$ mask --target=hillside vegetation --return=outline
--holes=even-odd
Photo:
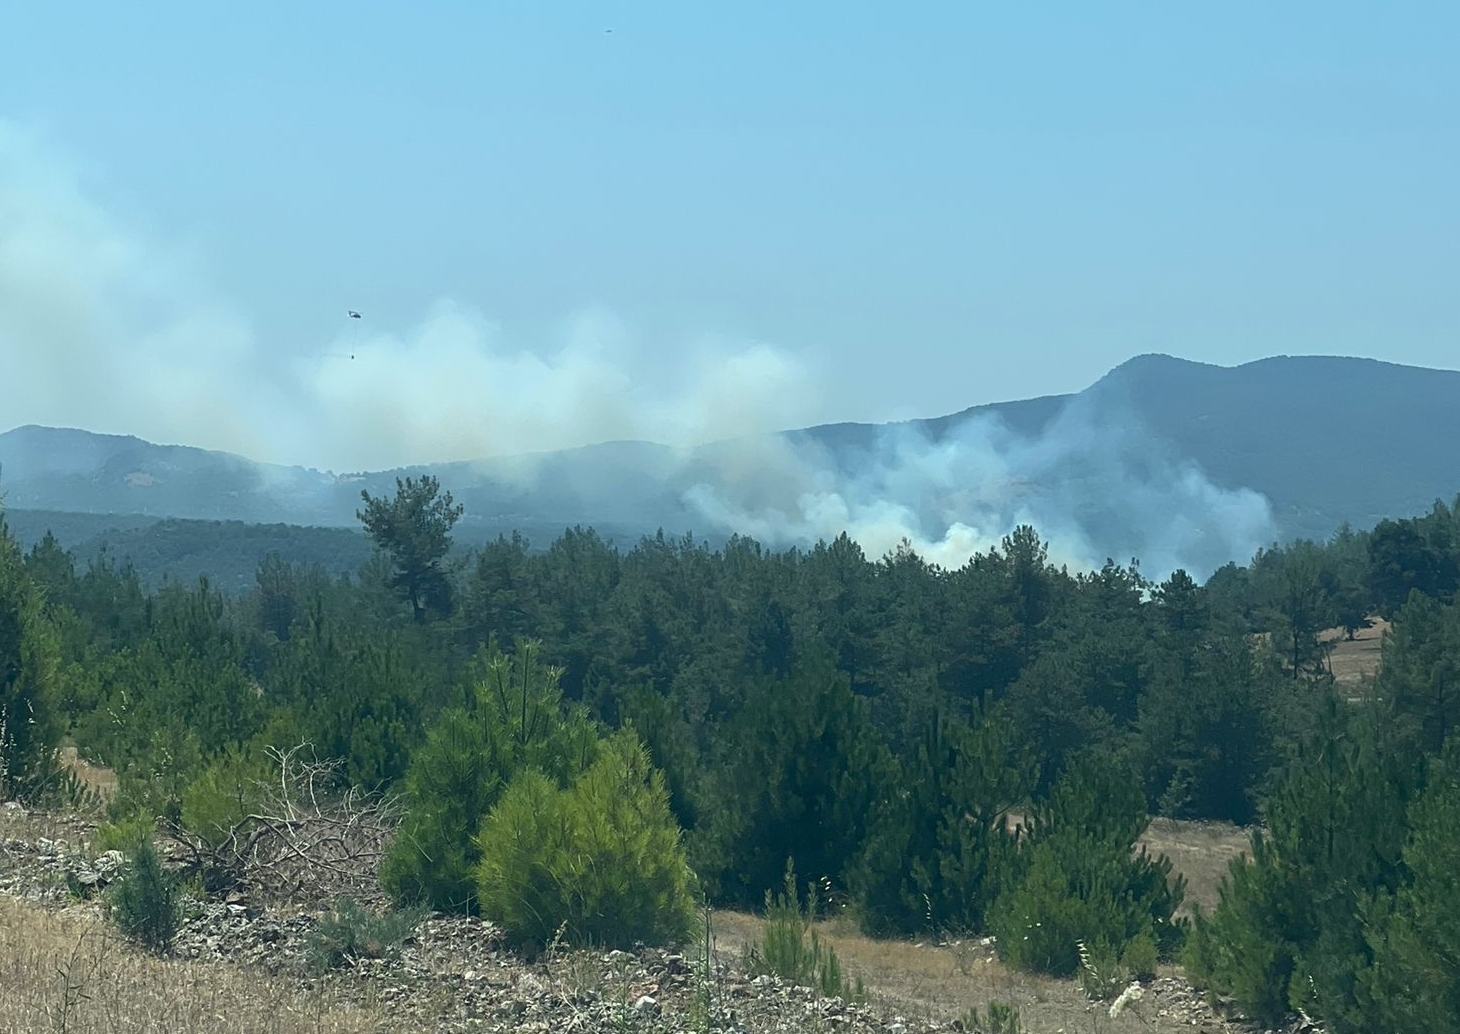
[[[1137,527],[1149,513],[1129,500],[1133,491],[1146,491],[1169,503],[1181,496],[1170,472],[1197,471],[1217,489],[1259,493],[1272,508],[1272,525],[1259,540],[1327,539],[1342,523],[1366,528],[1387,517],[1417,513],[1460,485],[1460,459],[1450,444],[1460,438],[1460,373],[1333,356],[1278,356],[1227,369],[1162,355],[1131,358],[1079,393],[984,405],[942,417],[891,424],[832,424],[681,450],[645,442],[612,442],[526,457],[431,464],[409,470],[337,474],[263,463],[224,453],[75,430],[27,426],[0,433],[0,458],[9,506],[18,509],[352,528],[360,490],[388,493],[397,474],[430,475],[450,484],[467,509],[459,535],[472,543],[521,530],[542,544],[568,526],[591,522],[601,535],[627,544],[661,527],[675,534],[727,534],[739,525],[689,501],[706,496],[743,506],[763,527],[777,524],[776,491],[791,457],[803,481],[827,480],[856,495],[871,468],[895,471],[903,493],[891,502],[918,508],[938,499],[937,515],[990,512],[982,523],[1011,525],[1017,514],[1047,497],[1063,502],[1047,519],[1073,519],[1091,541],[1094,556],[1126,557],[1152,546]],[[1205,532],[1186,548],[1230,559],[1222,522],[1197,507],[1187,514]],[[980,483],[988,468],[1006,472],[1024,491],[1013,500],[996,488],[959,503],[944,496]],[[923,478],[920,467],[954,465],[950,483]],[[215,584],[232,584],[221,570],[209,570]],[[51,525],[67,547],[81,544]]]
[[[400,831],[385,842],[379,882],[398,907],[485,915],[528,955],[565,942],[608,947],[687,940],[700,902],[793,916],[830,906],[871,935],[989,936],[1003,962],[1017,970],[1078,978],[1099,998],[1174,962],[1248,1014],[1270,1021],[1299,1008],[1335,1032],[1457,1030],[1455,872],[1460,871],[1460,609],[1460,515],[1452,508],[1261,553],[1198,584],[1181,570],[1154,584],[1134,564],[1074,573],[1051,565],[1037,529],[1024,526],[956,571],[932,567],[908,547],[870,559],[846,536],[805,551],[772,552],[743,537],[717,547],[659,535],[623,551],[576,527],[540,551],[505,537],[450,562],[454,501],[430,477],[365,500],[366,525],[380,550],[347,579],[271,556],[258,564],[252,590],[234,599],[206,583],[146,590],[134,569],[103,557],[80,565],[50,537],[25,550],[0,537],[0,796],[61,803],[81,792],[58,759],[62,742],[117,774],[103,837],[143,864],[148,835],[161,831],[194,849],[193,879],[221,891],[249,859],[227,853],[268,809],[283,751],[309,743],[311,791],[341,801],[384,790],[402,811]],[[1191,910],[1169,859],[1138,848],[1153,816],[1261,825],[1212,908]],[[1376,680],[1337,685],[1329,663],[1330,627],[1364,630],[1373,614],[1392,622]]]

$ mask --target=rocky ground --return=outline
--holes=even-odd
[[[644,1032],[715,1031],[748,1034],[800,1031],[894,1034],[970,1030],[965,1019],[937,1016],[911,1002],[878,1000],[875,973],[869,975],[872,997],[866,1004],[825,997],[770,977],[747,977],[735,953],[688,948],[683,952],[646,948],[633,952],[547,951],[531,962],[506,949],[492,923],[470,917],[429,916],[396,948],[349,959],[335,970],[319,967],[316,934],[324,908],[267,904],[253,895],[236,893],[223,899],[192,903],[173,950],[179,958],[246,966],[372,1009],[389,1018],[390,1030],[565,1032],[629,1031]],[[42,828],[12,804],[0,806],[0,893],[52,910],[102,909],[97,893],[121,870],[120,854],[88,851],[92,828],[82,820],[49,818]],[[1169,974],[1148,983],[1121,1016],[1111,1017],[1109,1003],[1081,1003],[1047,1032],[1137,1030],[1251,1032],[1257,1029],[1217,1015],[1183,978]],[[1316,1031],[1313,1026],[1295,1022],[1285,1032]],[[1046,1034],[1026,1020],[1023,1029],[1030,1034]]]

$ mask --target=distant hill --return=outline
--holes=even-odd
[[[1197,461],[1212,480],[1226,487],[1248,486],[1271,500],[1283,535],[1325,538],[1342,522],[1365,528],[1384,518],[1427,511],[1437,499],[1452,501],[1460,491],[1460,372],[1409,367],[1367,359],[1334,357],[1274,357],[1231,368],[1204,365],[1157,355],[1137,357],[1116,369],[1086,392],[1098,399],[1116,397],[1128,400],[1151,433]]]
[[[231,594],[252,590],[259,561],[273,552],[292,565],[318,566],[331,577],[356,574],[372,554],[371,542],[358,527],[326,527],[158,517],[134,514],[90,514],[55,511],[6,509],[3,515],[8,531],[27,551],[49,533],[76,558],[81,569],[104,552],[113,561],[132,563],[145,586],[154,590],[168,581],[191,585],[205,575],[212,586]],[[514,529],[529,539],[534,548],[545,548],[563,532],[558,525],[525,525]],[[461,553],[495,538],[476,526],[454,536],[455,549]],[[638,540],[639,532],[610,525],[595,528],[603,538],[628,546]]]
[[[63,519],[74,515],[22,510],[6,512],[6,520],[17,540],[28,548],[51,531],[60,545],[70,551],[83,567],[104,549],[109,557],[133,564],[146,587],[154,589],[169,581],[190,585],[206,574],[212,586],[232,594],[253,589],[258,562],[273,552],[291,564],[318,565],[332,577],[356,573],[371,555],[371,543],[360,530],[289,525],[126,516],[119,519],[82,515],[83,522],[96,522],[88,535],[85,524]]]
[[[1019,518],[1074,529],[1093,555],[1128,557],[1173,534],[1169,523],[1131,532],[1147,514],[1162,516],[1177,493],[1185,544],[1213,538],[1207,566],[1252,544],[1223,537],[1225,493],[1246,489],[1267,498],[1273,520],[1256,526],[1272,538],[1327,537],[1342,521],[1364,528],[1387,516],[1415,514],[1460,491],[1460,374],[1342,357],[1277,357],[1229,368],[1146,354],[1122,364],[1083,392],[975,407],[947,416],[892,424],[833,424],[679,450],[644,442],[617,442],[533,456],[344,475],[258,463],[230,454],[76,430],[26,426],[0,434],[0,492],[17,520],[21,510],[106,516],[118,533],[164,517],[356,529],[360,490],[389,494],[398,475],[431,471],[467,507],[458,538],[472,542],[527,528],[542,546],[571,524],[591,525],[625,543],[657,529],[716,538],[738,531],[765,538],[806,534],[805,508],[830,501],[860,514],[894,512],[938,538],[952,522],[976,523],[980,534],[1003,534]],[[819,533],[838,512],[834,507],[813,526]]]

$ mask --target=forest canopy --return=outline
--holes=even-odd
[[[269,750],[305,743],[338,764],[339,785],[399,793],[407,816],[380,876],[397,901],[494,915],[530,942],[547,928],[517,908],[520,888],[584,939],[611,937],[610,913],[638,938],[682,935],[694,900],[755,909],[791,866],[852,909],[868,932],[989,931],[1013,965],[1069,974],[1079,943],[1136,973],[1171,958],[1257,1016],[1300,1008],[1341,1030],[1436,1029],[1438,1011],[1400,1015],[1402,981],[1454,977],[1455,920],[1440,914],[1454,841],[1455,729],[1460,720],[1460,513],[1441,503],[1426,515],[1265,550],[1199,584],[1182,570],[1154,583],[1133,563],[1075,572],[1053,565],[1037,529],[1023,526],[955,571],[932,566],[908,546],[871,559],[846,535],[805,550],[772,551],[739,536],[720,546],[658,534],[624,550],[577,526],[539,550],[515,535],[447,559],[457,508],[439,486],[401,483],[397,500],[366,500],[367,527],[381,550],[349,576],[263,555],[250,592],[224,596],[206,582],[148,590],[135,568],[104,555],[81,563],[48,536],[26,551],[0,537],[0,796],[64,796],[65,775],[53,761],[62,738],[119,775],[110,820],[216,827]],[[1188,928],[1169,861],[1132,850],[1151,815],[1258,823],[1251,859],[1236,863],[1219,907]],[[1381,616],[1392,622],[1378,679],[1358,692],[1337,684],[1326,661],[1333,635],[1351,635]],[[574,869],[566,845],[595,845],[590,866]]]

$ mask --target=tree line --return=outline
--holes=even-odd
[[[461,510],[432,478],[400,481],[394,498],[362,497],[361,521],[380,550],[351,577],[264,557],[249,594],[225,597],[206,583],[145,591],[134,569],[103,556],[81,565],[48,537],[24,554],[5,536],[0,551],[0,794],[43,796],[65,782],[52,761],[61,736],[119,774],[112,823],[174,822],[207,834],[244,810],[271,747],[308,741],[354,785],[401,791],[408,814],[380,876],[397,900],[492,914],[527,944],[552,937],[545,916],[583,938],[671,938],[683,932],[695,897],[753,909],[793,865],[876,934],[989,931],[1012,964],[1063,975],[1077,971],[1080,951],[1137,976],[1182,952],[1192,973],[1258,1016],[1300,1007],[1337,1030],[1446,1030],[1438,1006],[1405,1019],[1398,990],[1425,980],[1454,1007],[1456,926],[1446,901],[1460,800],[1452,730],[1460,719],[1460,512],[1440,503],[1427,515],[1264,550],[1200,583],[1183,571],[1149,581],[1134,561],[1074,572],[1053,563],[1036,529],[1024,526],[956,570],[930,565],[908,546],[871,559],[848,537],[778,552],[739,536],[720,547],[660,534],[619,550],[587,528],[570,528],[543,550],[514,535],[449,561],[450,530]],[[1213,915],[1178,919],[1184,889],[1166,861],[1132,849],[1151,814],[1261,825]],[[1326,664],[1329,628],[1358,632],[1376,615],[1393,620],[1380,675],[1357,702],[1340,693]]]

